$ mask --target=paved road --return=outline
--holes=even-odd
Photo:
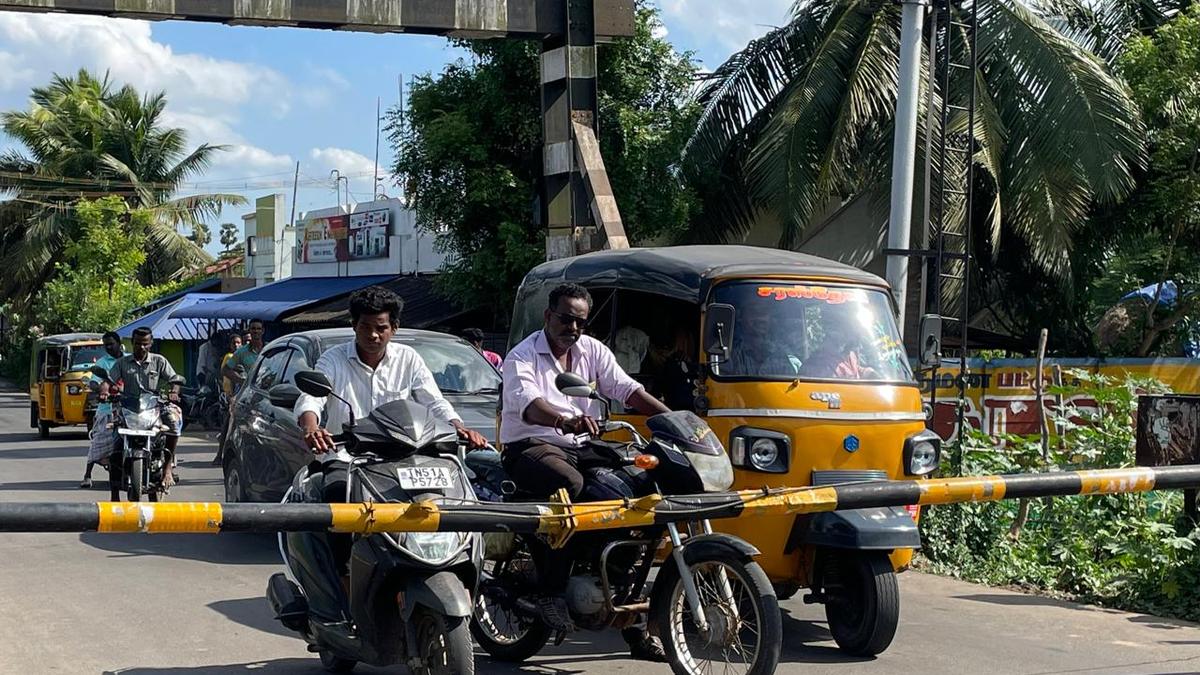
[[[0,673],[269,674],[321,672],[315,657],[273,621],[262,595],[267,577],[280,568],[271,538],[246,535],[106,535],[92,534],[0,535]],[[914,573],[902,575],[903,621],[894,645],[885,655],[873,660],[845,659],[832,646],[820,609],[794,600],[784,603],[785,648],[781,673],[823,673],[846,674],[899,672],[948,673],[1155,673],[1200,671],[1200,626],[1062,603]],[[78,488],[85,442],[82,431],[56,430],[49,441],[38,441],[27,427],[27,400],[19,394],[0,392],[0,501],[91,501],[108,498],[105,481],[89,492]],[[620,642],[605,634],[584,634],[519,669],[479,659],[479,673],[615,673],[666,674],[667,667],[623,659]],[[216,500],[222,495],[219,471],[209,466],[213,445],[201,439],[188,439],[181,447],[183,484],[171,494],[171,500]],[[402,672],[362,668],[365,673]]]

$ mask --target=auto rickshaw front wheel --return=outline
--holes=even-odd
[[[899,594],[896,576],[887,551],[838,551],[831,553],[824,566],[824,587],[826,614],[830,631],[836,643],[843,652],[856,656],[873,656],[885,651],[893,640],[899,619]]]

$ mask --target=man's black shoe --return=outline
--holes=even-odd
[[[631,627],[622,630],[622,636],[630,647],[631,657],[637,660],[665,663],[667,659],[664,649],[659,638],[649,635],[643,628]]]
[[[551,629],[557,632],[573,632],[575,628],[570,616],[564,597],[553,595],[548,595],[537,598],[537,606],[542,619]]]

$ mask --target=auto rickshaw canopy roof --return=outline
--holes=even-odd
[[[100,343],[103,335],[95,333],[72,333],[47,336],[38,339],[36,344],[40,347],[67,346],[82,343]]]
[[[690,245],[684,246],[601,251],[543,263],[529,272],[525,279],[525,285],[544,288],[550,284],[572,282],[588,287],[609,287],[643,291],[695,303],[703,302],[713,280],[728,278],[788,276],[866,284],[886,288],[886,282],[878,276],[855,267],[812,255],[777,249],[736,245]]]

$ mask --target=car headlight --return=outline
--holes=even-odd
[[[939,467],[940,461],[941,438],[933,431],[926,429],[905,440],[903,459],[905,472],[909,475],[920,476],[931,474]]]
[[[436,563],[444,561],[456,553],[463,541],[464,534],[457,532],[411,532],[406,535],[403,544],[404,548],[417,557],[427,562]]]
[[[788,473],[790,466],[790,438],[784,433],[746,427],[739,427],[732,432],[730,446],[731,450],[730,455],[734,465],[752,470],[769,473]]]

